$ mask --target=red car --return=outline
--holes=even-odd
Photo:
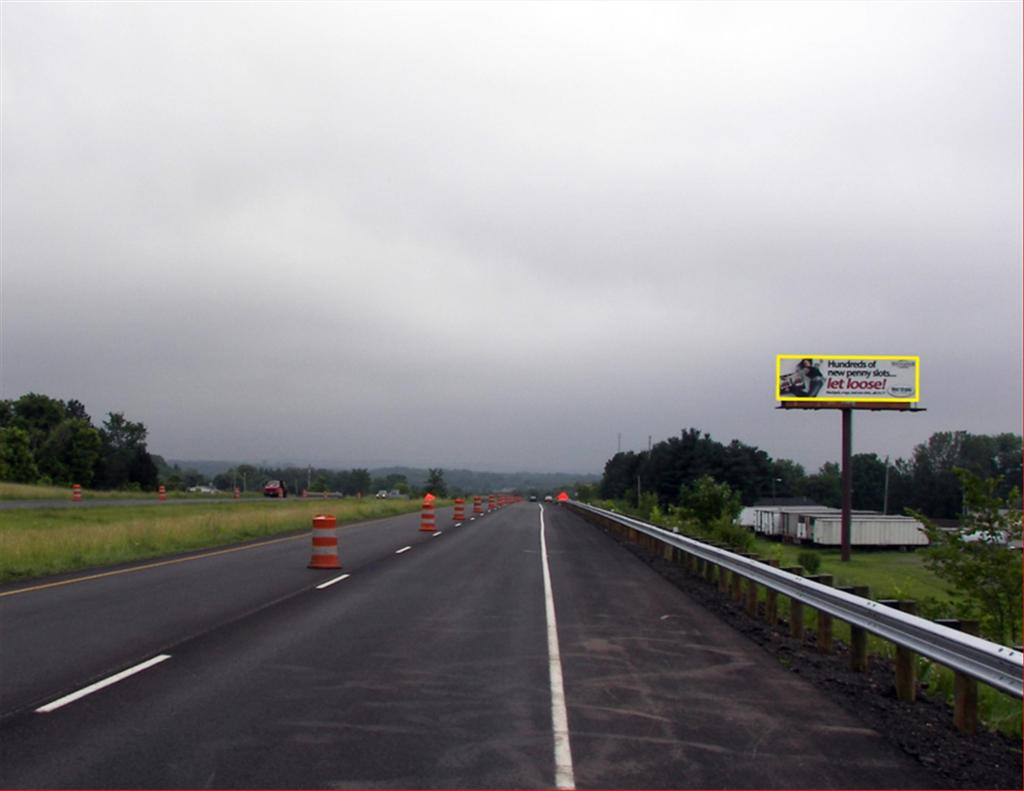
[[[264,485],[263,490],[264,496],[271,497],[277,497],[284,498],[288,496],[288,493],[285,481],[271,480]]]

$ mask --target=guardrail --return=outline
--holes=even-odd
[[[829,586],[832,577],[803,578],[798,569],[785,569],[690,538],[637,519],[571,500],[567,505],[588,519],[625,533],[628,539],[647,542],[652,550],[662,549],[667,559],[682,563],[689,571],[719,585],[720,590],[731,593],[738,602],[746,598],[748,614],[756,614],[758,585],[768,590],[765,612],[774,627],[777,623],[776,599],[780,593],[791,601],[790,634],[800,637],[803,633],[803,605],[818,611],[819,648],[831,649],[831,618],[836,618],[851,625],[851,666],[858,671],[866,668],[866,641],[863,633],[871,633],[896,645],[897,694],[905,701],[915,698],[915,653],[950,668],[957,673],[954,712],[957,728],[972,733],[976,725],[976,680],[1009,695],[1024,699],[1024,654],[941,623],[933,622],[910,613],[913,603],[872,600],[850,591]],[[745,595],[741,588],[744,579],[747,587]]]

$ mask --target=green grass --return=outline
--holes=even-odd
[[[169,503],[151,506],[119,506],[88,508],[17,509],[0,512],[0,583],[175,554],[185,551],[228,545],[249,539],[281,535],[310,528],[312,517],[323,512],[335,515],[341,524],[419,511],[419,500],[375,500],[350,498],[324,501],[290,498],[286,501],[255,498],[206,506]],[[439,500],[438,507],[449,503]]]
[[[6,482],[0,481],[0,501],[45,500],[71,500],[72,490],[70,486],[47,486]],[[137,490],[97,490],[82,488],[82,500],[131,499],[157,499],[157,492]],[[204,499],[219,500],[232,498],[230,493],[215,495],[177,491],[167,492],[167,499]],[[261,490],[244,493],[244,498],[254,498],[263,496]]]
[[[796,557],[802,552],[812,552],[820,556],[821,566],[817,573],[833,575],[835,586],[866,585],[870,587],[871,598],[878,599],[895,598],[916,600],[922,602],[930,600],[940,603],[950,601],[949,586],[923,565],[923,553],[909,551],[861,550],[853,549],[850,561],[842,562],[839,549],[818,549],[800,545],[788,545],[757,538],[752,552],[766,559],[778,559],[782,567],[799,565]]]

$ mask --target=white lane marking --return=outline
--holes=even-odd
[[[340,576],[327,581],[321,584],[316,586],[316,590],[321,590],[331,586],[348,578],[352,575],[348,574],[344,574]]]
[[[544,507],[539,503],[540,513],[540,531],[547,630],[553,735],[554,739],[555,785],[557,789],[575,789],[575,784],[568,721],[555,613],[545,536]]]
[[[432,537],[436,537],[442,535],[443,531],[438,531],[434,533],[433,532]]]
[[[148,660],[56,700],[35,710],[36,713],[49,713],[102,689],[169,659],[170,655],[162,654]]]
[[[411,545],[405,547],[400,549],[395,552],[396,555],[401,554],[408,551],[412,549]]]
[[[471,517],[469,521],[472,522],[476,520],[476,517]]]

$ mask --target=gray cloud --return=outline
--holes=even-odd
[[[598,471],[622,437],[629,449],[693,426],[816,466],[838,456],[838,417],[776,412],[772,380],[776,353],[921,354],[926,414],[858,416],[854,450],[903,456],[935,430],[1020,431],[1021,375],[1021,11],[1018,3],[737,3],[3,4],[3,353],[0,397],[34,390],[83,400],[96,416],[116,409],[148,424],[152,450],[171,456],[275,458]]]

